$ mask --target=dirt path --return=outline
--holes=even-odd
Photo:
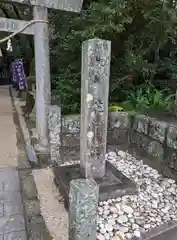
[[[0,236],[4,239],[8,239],[12,238],[17,239],[22,239],[26,240],[26,233],[25,220],[22,201],[20,182],[19,175],[17,168],[19,165],[19,136],[15,122],[15,110],[12,97],[11,91],[9,86],[0,86],[0,149],[0,187],[1,204],[0,225]]]
[[[51,238],[46,227],[40,211],[40,202],[37,195],[38,195],[30,166],[27,157],[25,147],[25,142],[30,138],[25,121],[20,110],[20,106],[24,104],[15,98],[16,92],[8,86],[0,86],[0,157],[0,193],[2,209],[5,209],[4,212],[0,212],[0,240],[3,235],[3,239],[10,239],[37,240],[42,239],[47,240],[51,240]]]
[[[13,109],[10,94],[9,87],[7,86],[0,86],[0,157],[1,155],[0,162],[0,168],[5,167],[17,167],[18,165],[18,150],[17,146],[16,129],[13,118]]]

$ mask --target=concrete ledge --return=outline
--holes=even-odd
[[[172,221],[165,224],[164,224],[157,228],[155,228],[144,234],[143,233],[140,239],[135,237],[131,239],[134,240],[141,240],[139,239],[146,240],[176,240],[177,238],[177,222],[174,222]]]

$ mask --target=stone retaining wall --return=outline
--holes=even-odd
[[[113,144],[119,145],[127,142],[128,144],[133,145],[140,150],[143,154],[148,155],[152,157],[161,161],[165,161],[171,168],[177,169],[177,125],[175,125],[165,122],[143,115],[138,114],[136,115],[131,115],[125,112],[113,112],[109,114],[108,143]]]
[[[80,115],[78,114],[74,115],[66,115],[62,117],[62,132],[65,133],[75,133],[80,132]]]
[[[126,112],[109,112],[108,129],[108,136],[107,138],[108,144],[115,145],[127,145],[133,146],[139,150],[143,154],[151,157],[161,161],[165,161],[170,167],[177,170],[177,124],[175,125],[166,122],[160,121],[154,118],[139,114],[135,115],[132,115]],[[62,132],[67,133],[79,133],[80,129],[80,115],[69,116],[64,116],[62,119]],[[78,143],[79,145],[79,138]]]

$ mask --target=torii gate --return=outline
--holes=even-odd
[[[39,21],[26,28],[21,32],[20,30],[31,22],[26,21],[10,19],[6,18],[0,18],[0,31],[15,33],[19,31],[24,34],[34,35],[35,55],[36,82],[36,126],[38,137],[38,143],[35,148],[40,152],[44,152],[48,150],[48,128],[46,112],[48,106],[51,102],[51,87],[50,72],[49,49],[49,38],[48,15],[48,8],[59,10],[69,11],[74,12],[80,12],[84,0],[1,0],[2,3],[15,4],[19,4],[28,5],[33,7],[33,20],[37,20]]]

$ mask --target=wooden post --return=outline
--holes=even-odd
[[[35,149],[40,152],[46,152],[48,149],[48,124],[47,117],[48,107],[51,101],[51,91],[50,74],[49,51],[49,28],[47,23],[35,23],[35,33],[34,37],[35,47],[35,58],[36,80],[36,125],[38,136],[38,145],[35,146]],[[44,7],[35,6],[33,12],[34,20],[41,20],[48,21],[48,8]]]

